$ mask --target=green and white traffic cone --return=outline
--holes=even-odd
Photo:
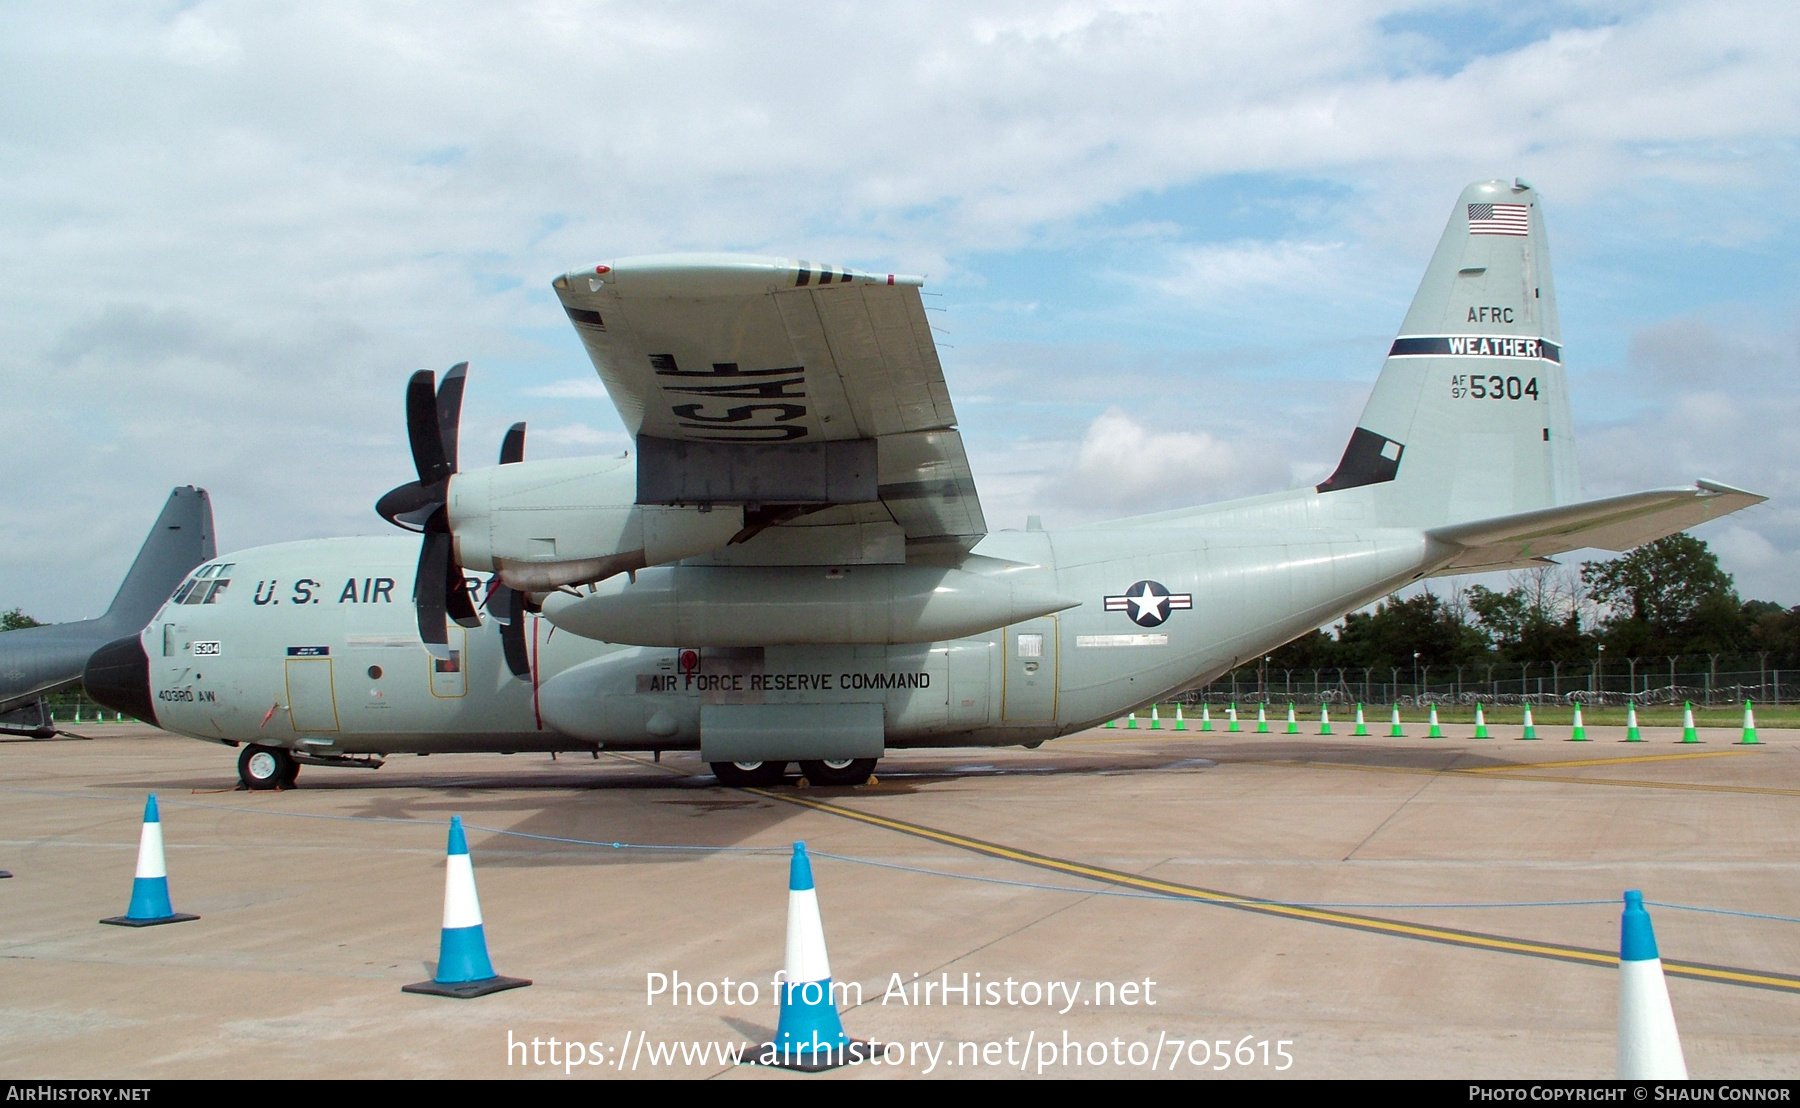
[[[1691,702],[1684,702],[1683,736],[1680,741],[1685,744],[1698,743],[1702,741],[1698,735],[1694,720]]]
[[[1152,708],[1151,720],[1149,729],[1157,730],[1161,730],[1159,711],[1159,706],[1153,703]]]
[[[1209,702],[1203,702],[1201,723],[1200,730],[1203,732],[1211,732],[1213,729],[1210,714],[1210,706]]]
[[[1299,730],[1293,702],[1289,702],[1287,710],[1287,716],[1285,734],[1298,734]]]
[[[1228,711],[1229,721],[1227,730],[1230,732],[1241,732],[1241,726],[1234,701],[1229,706]]]
[[[1583,719],[1581,704],[1577,701],[1574,706],[1574,715],[1571,735],[1568,741],[1582,742],[1590,741],[1586,735]]]
[[[1539,736],[1537,735],[1534,723],[1531,705],[1525,704],[1524,711],[1523,732],[1520,740],[1538,740]]]
[[[1439,721],[1436,705],[1432,704],[1430,708],[1428,737],[1435,738],[1440,738],[1444,737]]]
[[[1266,714],[1266,702],[1258,704],[1258,711],[1256,733],[1268,733],[1269,729]]]
[[[1111,729],[1115,729],[1118,721],[1109,719],[1104,725],[1104,728]]]
[[[1176,705],[1176,718],[1174,730],[1179,731],[1186,731],[1185,722],[1182,705],[1178,702]]]
[[[1760,745],[1757,735],[1755,720],[1752,704],[1749,698],[1746,698],[1744,704],[1744,715],[1742,736],[1738,745]]]
[[[1400,713],[1397,703],[1392,706],[1391,717],[1390,737],[1403,737],[1404,733],[1402,727]]]
[[[1127,729],[1137,729],[1138,722],[1134,711],[1128,714],[1127,721]]]
[[[1369,735],[1364,715],[1364,708],[1361,702],[1357,702],[1355,713],[1355,723],[1353,735],[1365,737]]]
[[[1635,701],[1628,702],[1627,733],[1625,742],[1643,742],[1635,708]]]
[[[1320,735],[1331,735],[1332,733],[1328,707],[1325,703],[1321,703],[1320,710]]]
[[[1491,739],[1486,726],[1483,706],[1478,702],[1476,706],[1473,739]]]

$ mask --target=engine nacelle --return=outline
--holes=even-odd
[[[449,481],[448,512],[459,563],[470,570],[497,572],[503,583],[521,591],[542,592],[562,586],[601,580],[631,570],[694,556],[725,546],[744,526],[741,506],[697,506],[637,505],[635,467],[626,456],[520,462],[460,472]]]
[[[914,644],[962,638],[1072,607],[1080,603],[1005,573],[990,574],[938,567],[899,565],[856,565],[835,567],[775,566],[764,567],[664,566],[636,574],[634,581],[614,578],[585,595],[554,594],[544,600],[544,615],[564,631],[606,642],[644,646],[742,647],[773,645]]]

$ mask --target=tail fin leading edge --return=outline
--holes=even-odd
[[[1462,193],[1336,472],[1317,488],[1320,493],[1369,486],[1381,525],[1430,528],[1527,512],[1575,502],[1579,488],[1557,313],[1544,225],[1536,191],[1521,182],[1494,182],[1471,184]]]
[[[142,629],[193,567],[216,556],[213,514],[207,492],[192,485],[174,488],[101,621],[114,633],[127,636]]]

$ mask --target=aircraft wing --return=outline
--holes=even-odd
[[[752,526],[760,528],[806,517],[805,524],[897,524],[908,554],[966,552],[987,530],[920,294],[921,278],[856,272],[802,261],[733,255],[663,255],[622,260],[558,277],[553,285],[628,429],[637,439],[639,503],[741,503]]]
[[[1540,564],[1550,555],[1583,548],[1624,551],[1766,500],[1763,496],[1702,479],[1693,486],[1648,491],[1431,529],[1430,538],[1464,548],[1453,560],[1432,575],[1495,570]]]

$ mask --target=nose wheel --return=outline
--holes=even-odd
[[[767,761],[748,762],[713,762],[708,764],[721,784],[731,787],[766,787],[781,783],[785,776],[787,762]]]
[[[300,768],[299,764],[286,749],[252,743],[244,748],[238,759],[238,769],[241,782],[247,789],[259,791],[292,787]]]

